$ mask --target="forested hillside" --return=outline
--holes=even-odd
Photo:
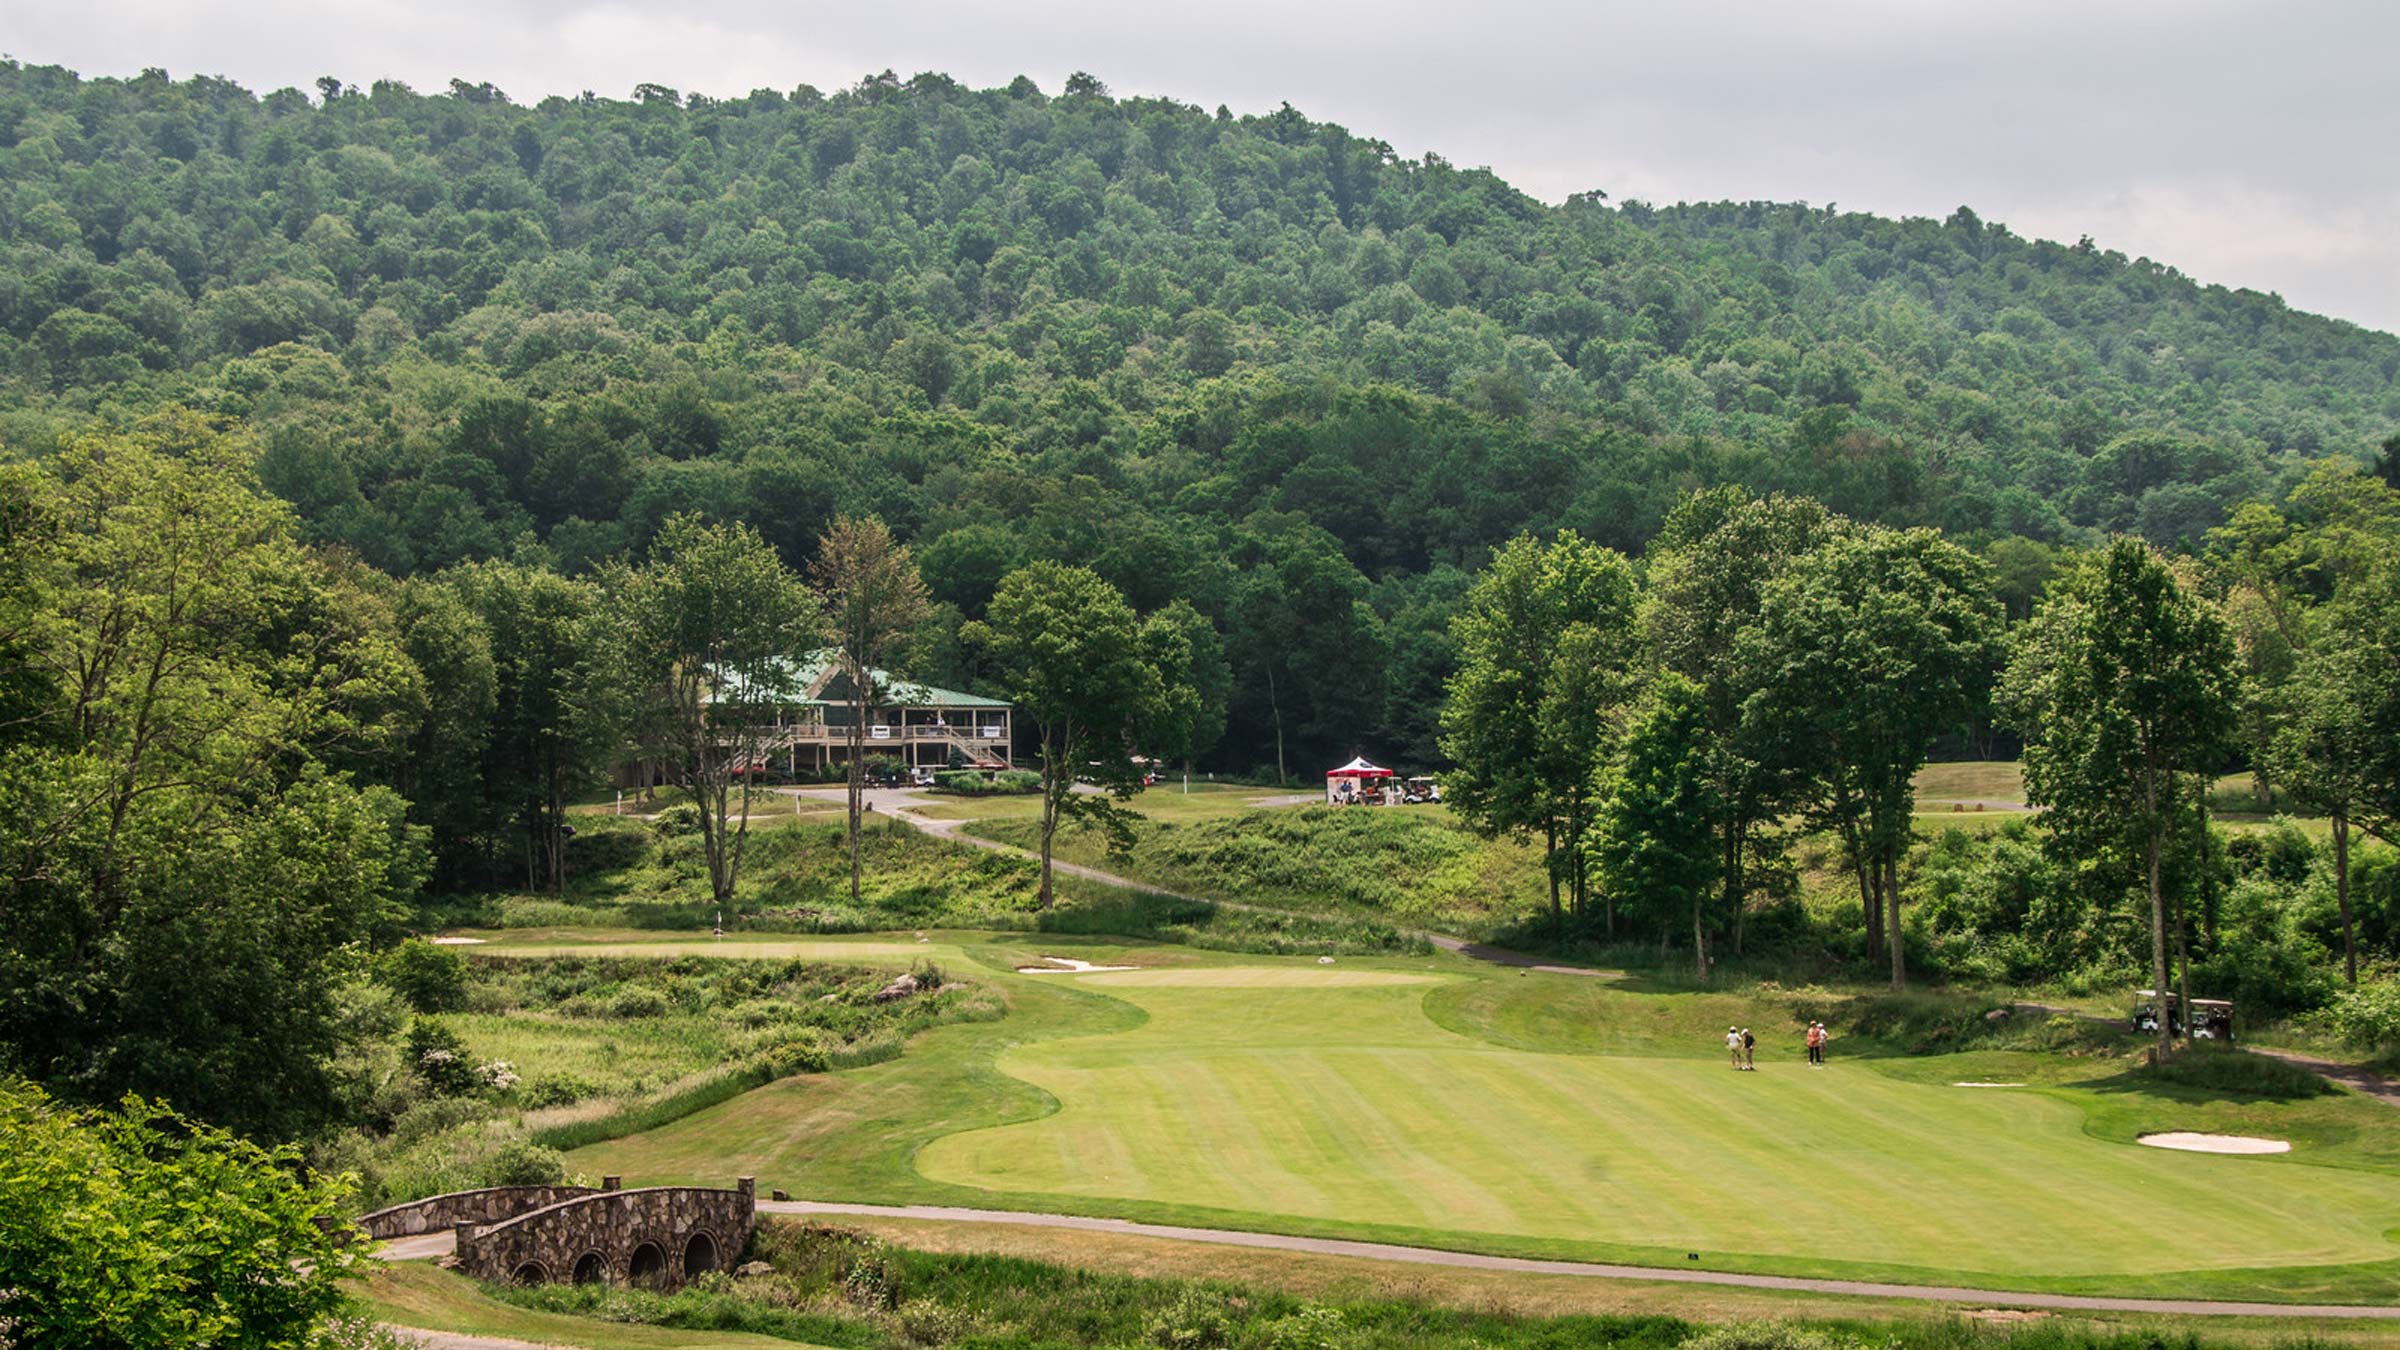
[[[1962,209],[1945,222],[1888,220],[1795,204],[1542,204],[1485,172],[1396,158],[1389,147],[1287,108],[1263,117],[1120,99],[1078,76],[1064,91],[972,90],[937,75],[715,100],[644,85],[629,100],[545,99],[530,108],[485,84],[428,96],[391,83],[259,96],[218,79],[123,81],[0,62],[0,427],[9,454],[47,455],[91,422],[186,405],[249,428],[266,485],[298,507],[303,535],[402,577],[489,557],[579,574],[688,511],[754,523],[796,566],[836,512],[883,517],[916,551],[939,605],[924,669],[946,683],[978,681],[957,634],[1012,566],[1048,556],[1088,565],[1147,613],[1186,598],[1222,631],[1234,681],[1223,765],[1271,763],[1279,729],[1297,756],[1370,750],[1427,762],[1456,606],[1491,548],[1520,531],[1564,526],[1630,552],[1646,543],[1682,491],[1716,481],[1813,496],[1861,520],[1936,525],[1987,551],[2012,535],[2041,545],[2133,530],[2165,546],[2195,542],[2238,502],[2280,496],[2307,462],[2377,455],[2400,420],[2400,339],[2292,311],[2271,296],[2206,287],[2148,260],[2029,241]],[[2011,606],[2042,550],[2008,544],[1996,555]]]

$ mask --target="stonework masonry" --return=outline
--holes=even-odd
[[[456,1222],[494,1223],[568,1200],[601,1193],[592,1187],[553,1185],[499,1187],[446,1194],[386,1208],[360,1217],[355,1225],[369,1237],[383,1240],[454,1228]]]
[[[452,1220],[456,1236],[455,1265],[463,1272],[492,1283],[611,1283],[672,1291],[705,1272],[731,1269],[747,1244],[755,1224],[754,1179],[741,1177],[734,1189],[691,1187],[620,1188],[618,1177],[608,1177],[598,1192],[587,1190],[490,1220],[462,1214]]]

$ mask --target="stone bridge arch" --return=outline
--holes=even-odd
[[[528,1193],[520,1212],[488,1219],[461,1218],[454,1221],[454,1266],[474,1277],[496,1283],[587,1283],[630,1284],[670,1293],[709,1271],[728,1270],[747,1244],[755,1224],[755,1179],[739,1178],[735,1188],[673,1187],[622,1188],[618,1177],[608,1177],[600,1189],[558,1198]],[[489,1214],[497,1205],[489,1201],[467,1207]],[[419,1203],[441,1213],[440,1203],[452,1196]]]

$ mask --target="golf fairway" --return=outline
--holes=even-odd
[[[1019,1044],[1001,1053],[997,1068],[1052,1095],[1059,1109],[1037,1120],[947,1135],[917,1150],[914,1167],[929,1180],[998,1192],[1194,1206],[1220,1211],[1454,1232],[2034,1276],[2099,1276],[2384,1261],[2399,1255],[2400,1187],[2373,1171],[2307,1165],[2304,1150],[2282,1161],[2161,1152],[2088,1136],[2075,1104],[2035,1092],[1972,1091],[1899,1082],[1858,1063],[1763,1063],[1757,1073],[1734,1073],[1718,1060],[1544,1054],[1503,1048],[1443,1030],[1423,1014],[1423,995],[1443,977],[1364,969],[1260,966],[1057,977],[1140,1008],[1148,1019],[1130,1031]]]

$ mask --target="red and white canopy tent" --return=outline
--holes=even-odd
[[[1331,804],[1346,797],[1355,800],[1371,780],[1390,779],[1393,775],[1391,770],[1374,765],[1362,757],[1329,771],[1326,778],[1327,803]]]

